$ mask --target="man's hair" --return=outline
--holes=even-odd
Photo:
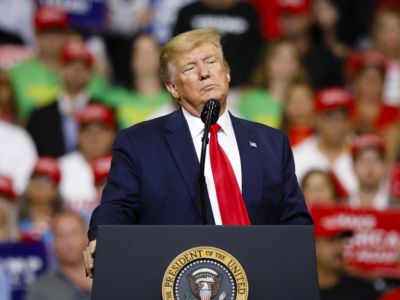
[[[228,72],[229,72],[229,67],[224,58],[220,38],[221,40],[221,36],[217,29],[211,28],[203,28],[201,29],[197,29],[185,32],[178,35],[173,38],[162,48],[160,56],[160,75],[163,82],[165,83],[170,80],[171,75],[172,71],[172,65],[177,55],[183,52],[187,51],[191,49],[197,45],[203,43],[211,43],[217,47],[220,52],[221,57]]]

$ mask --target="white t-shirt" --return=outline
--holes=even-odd
[[[27,132],[18,126],[7,123],[3,121],[0,121],[0,173],[12,178],[14,189],[17,194],[22,194],[25,189],[33,167],[37,159],[37,155],[35,146],[31,138]]]
[[[293,148],[293,153],[295,162],[297,179],[300,183],[307,172],[313,169],[325,170],[331,170],[337,177],[348,193],[354,193],[358,188],[358,181],[354,173],[352,159],[350,152],[345,152],[337,158],[332,165],[320,150],[318,147],[318,139],[316,136],[312,136]]]
[[[94,208],[97,204],[96,197],[96,189],[94,185],[94,181],[92,169],[90,165],[78,150],[60,157],[59,161],[61,173],[60,193],[65,202],[66,207],[74,210],[83,215]]]

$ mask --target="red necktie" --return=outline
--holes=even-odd
[[[217,124],[215,124],[210,127],[210,160],[216,191],[220,211],[223,225],[250,225],[250,223],[243,198],[233,169],[228,158],[222,148],[219,144],[217,134],[221,127]]]

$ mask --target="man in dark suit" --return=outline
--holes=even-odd
[[[303,196],[296,179],[292,154],[286,137],[281,132],[263,125],[239,119],[230,115],[226,108],[230,77],[229,68],[223,57],[219,33],[213,29],[197,29],[177,36],[165,45],[160,56],[161,77],[171,95],[182,107],[172,114],[136,125],[120,132],[114,144],[112,163],[108,181],[103,193],[101,204],[96,208],[92,216],[89,232],[90,243],[84,254],[88,273],[92,275],[93,260],[96,243],[97,226],[101,224],[201,224],[198,181],[201,137],[204,126],[199,118],[204,105],[208,99],[220,99],[221,109],[218,123],[221,128],[213,133],[210,138],[210,148],[221,146],[229,165],[221,173],[215,162],[215,152],[211,149],[206,159],[205,172],[208,194],[208,219],[210,224],[313,224],[304,202]],[[225,199],[220,186],[228,176],[235,182],[224,192],[229,193],[236,189],[237,193]],[[244,217],[237,221],[232,217],[237,215]]]
[[[89,103],[90,99],[88,91],[88,87],[93,71],[93,65],[94,61],[92,55],[83,43],[75,41],[68,44],[63,48],[61,55],[61,59],[63,63],[63,90],[56,100],[45,106],[34,110],[27,124],[27,129],[34,141],[39,155],[42,156],[48,155],[58,157],[77,149],[78,123],[74,115]]]

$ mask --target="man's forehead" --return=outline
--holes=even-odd
[[[186,64],[197,59],[203,59],[212,56],[219,56],[220,54],[219,50],[213,43],[209,42],[203,42],[201,43],[195,44],[193,47],[176,55],[175,60],[176,64]]]

